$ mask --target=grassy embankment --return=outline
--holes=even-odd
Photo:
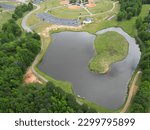
[[[100,73],[105,73],[109,70],[109,66],[113,63],[121,60],[126,57],[126,56],[128,52],[128,43],[127,41],[123,36],[116,32],[107,32],[103,34],[97,36],[94,43],[94,47],[96,52],[95,57],[93,57],[89,64],[89,69],[92,71]]]
[[[81,30],[79,31],[86,31],[92,33],[94,33],[99,30],[105,28],[114,26],[118,26],[121,27],[128,33],[132,36],[135,36],[135,23],[136,17],[128,21],[118,22],[114,19],[112,21],[102,20],[103,18],[107,16],[107,14],[103,14],[105,15],[97,16],[95,17],[96,21],[93,23],[89,25],[87,25]],[[54,81],[55,84],[60,87],[67,92],[72,93],[73,93],[71,84],[70,84],[66,82],[58,81],[53,79],[44,73],[40,71],[37,67],[38,64],[34,67],[36,71],[47,79],[51,81]],[[86,100],[84,99],[78,98],[76,99],[85,103],[91,107],[95,108],[98,112],[112,112],[112,110],[108,110]],[[38,23],[39,21],[40,20],[36,18],[35,14],[39,12],[43,12],[45,8],[46,9],[47,9],[45,5],[44,7],[44,3],[41,3],[42,8],[37,12],[31,15],[32,19],[29,19],[28,24],[29,26],[34,25]],[[43,41],[43,48],[41,52],[41,54],[38,60],[41,61],[51,40],[50,37],[44,38],[46,37],[42,37]],[[38,26],[35,29],[35,31],[39,33],[40,32],[48,26],[51,24],[45,23]],[[146,16],[147,12],[148,11],[150,6],[148,5],[144,5],[142,9],[142,11],[140,15],[141,16],[143,17]],[[117,13],[118,7],[118,5],[115,9],[115,12],[112,12],[108,13],[108,17],[115,13]],[[66,29],[64,29],[59,29],[56,31],[62,31]],[[50,34],[53,33],[55,32],[50,32]],[[45,3],[46,5],[48,4],[46,3]],[[72,31],[74,31],[73,29]],[[118,110],[117,111],[118,113]]]

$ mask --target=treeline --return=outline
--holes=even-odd
[[[138,91],[135,97],[134,98],[133,102],[131,106],[131,112],[148,112],[150,107],[150,29],[149,25],[150,21],[150,13],[148,16],[143,19],[142,18],[138,18],[136,21],[136,27],[138,31],[138,37],[142,40],[141,44],[143,44],[140,46],[142,53],[140,64],[140,67],[142,71],[142,75],[141,82],[140,82]]]
[[[142,0],[119,0],[120,6],[120,10],[117,16],[117,20],[120,21],[128,19],[130,19],[134,16],[140,15],[138,14],[141,12],[142,4]]]
[[[19,18],[23,17],[23,14],[28,11],[31,11],[33,9],[33,5],[30,1],[28,4],[29,5],[24,4],[16,7],[16,8],[12,16],[13,19],[17,20]]]
[[[95,112],[95,110],[91,109],[87,106],[85,104],[81,105],[79,105],[73,95],[70,95],[66,93],[61,89],[57,87],[53,84],[52,83],[48,83],[46,86],[42,86],[37,84],[23,85],[20,84],[19,88],[17,89],[13,89],[12,92],[13,90],[11,97],[6,99],[3,101],[0,100],[1,112],[8,112],[35,113],[62,113],[66,112],[70,113],[77,112]],[[4,103],[5,101],[5,105]]]
[[[150,4],[150,0],[142,0],[143,4]]]
[[[52,83],[49,82],[46,86],[42,85],[36,84],[25,85],[23,82],[24,75],[27,69],[32,63],[35,58],[35,56],[39,53],[40,49],[40,37],[38,34],[34,33],[24,33],[15,21],[13,17],[6,23],[2,26],[2,30],[0,32],[0,88],[0,112],[56,112],[97,112],[86,105],[81,103],[80,104],[76,102],[76,100],[74,96],[64,92],[63,90],[57,87]],[[22,5],[18,7],[21,10]],[[21,12],[25,12],[24,11],[23,7]]]

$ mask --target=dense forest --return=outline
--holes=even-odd
[[[143,4],[150,4],[150,0],[119,0],[120,6],[120,10],[117,16],[117,20],[120,21],[124,20],[128,20],[135,16],[138,16],[141,11],[142,5]]]
[[[81,103],[77,103],[74,96],[64,92],[63,90],[57,87],[52,83],[47,83],[46,85],[34,84],[27,85],[23,83],[23,78],[25,73],[27,69],[32,63],[35,58],[35,56],[39,53],[40,49],[40,36],[35,33],[27,33],[22,30],[16,22],[16,19],[23,17],[24,13],[34,8],[30,2],[28,5],[21,5],[16,8],[12,17],[9,21],[2,26],[2,30],[0,32],[0,88],[0,112],[56,112],[97,112],[86,105]]]
[[[140,15],[138,14],[141,12],[142,4],[142,0],[119,0],[120,6],[120,10],[117,16],[117,20],[120,21],[128,19],[130,19],[134,16]]]
[[[140,44],[141,42],[140,46],[142,53],[140,64],[140,67],[142,71],[142,75],[141,82],[140,82],[138,91],[135,97],[134,98],[133,102],[131,106],[131,112],[148,112],[150,107],[150,75],[149,77],[150,71],[150,25],[150,13],[143,19],[139,17],[136,21],[136,27],[138,31],[138,37],[141,39]]]

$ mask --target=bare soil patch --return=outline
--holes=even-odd
[[[33,73],[31,69],[32,68],[30,68],[25,75],[24,80],[25,83],[27,84],[34,83],[38,83],[42,84],[42,83]]]
[[[70,9],[80,9],[80,6],[75,5],[71,5],[67,7]]]
[[[95,4],[88,4],[85,6],[90,7],[95,7],[97,5]]]
[[[133,96],[136,94],[138,87],[136,84],[137,81],[141,72],[142,71],[138,71],[135,76],[130,87],[130,88],[127,100],[122,110],[121,109],[121,113],[125,113],[127,110],[131,102]]]

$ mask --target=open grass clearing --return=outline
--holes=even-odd
[[[81,17],[83,15],[88,15],[87,10],[86,12],[83,8],[77,9],[72,10],[74,9],[70,10],[72,9],[68,9],[68,7],[62,7],[57,9],[51,10],[50,9],[49,13],[57,17],[61,18],[76,19],[80,16],[81,13]]]
[[[89,11],[93,13],[94,14],[95,14],[107,11],[111,9],[112,9],[113,5],[113,1],[109,0],[97,0],[96,2],[96,6],[94,7],[90,7],[92,8],[88,7]]]

